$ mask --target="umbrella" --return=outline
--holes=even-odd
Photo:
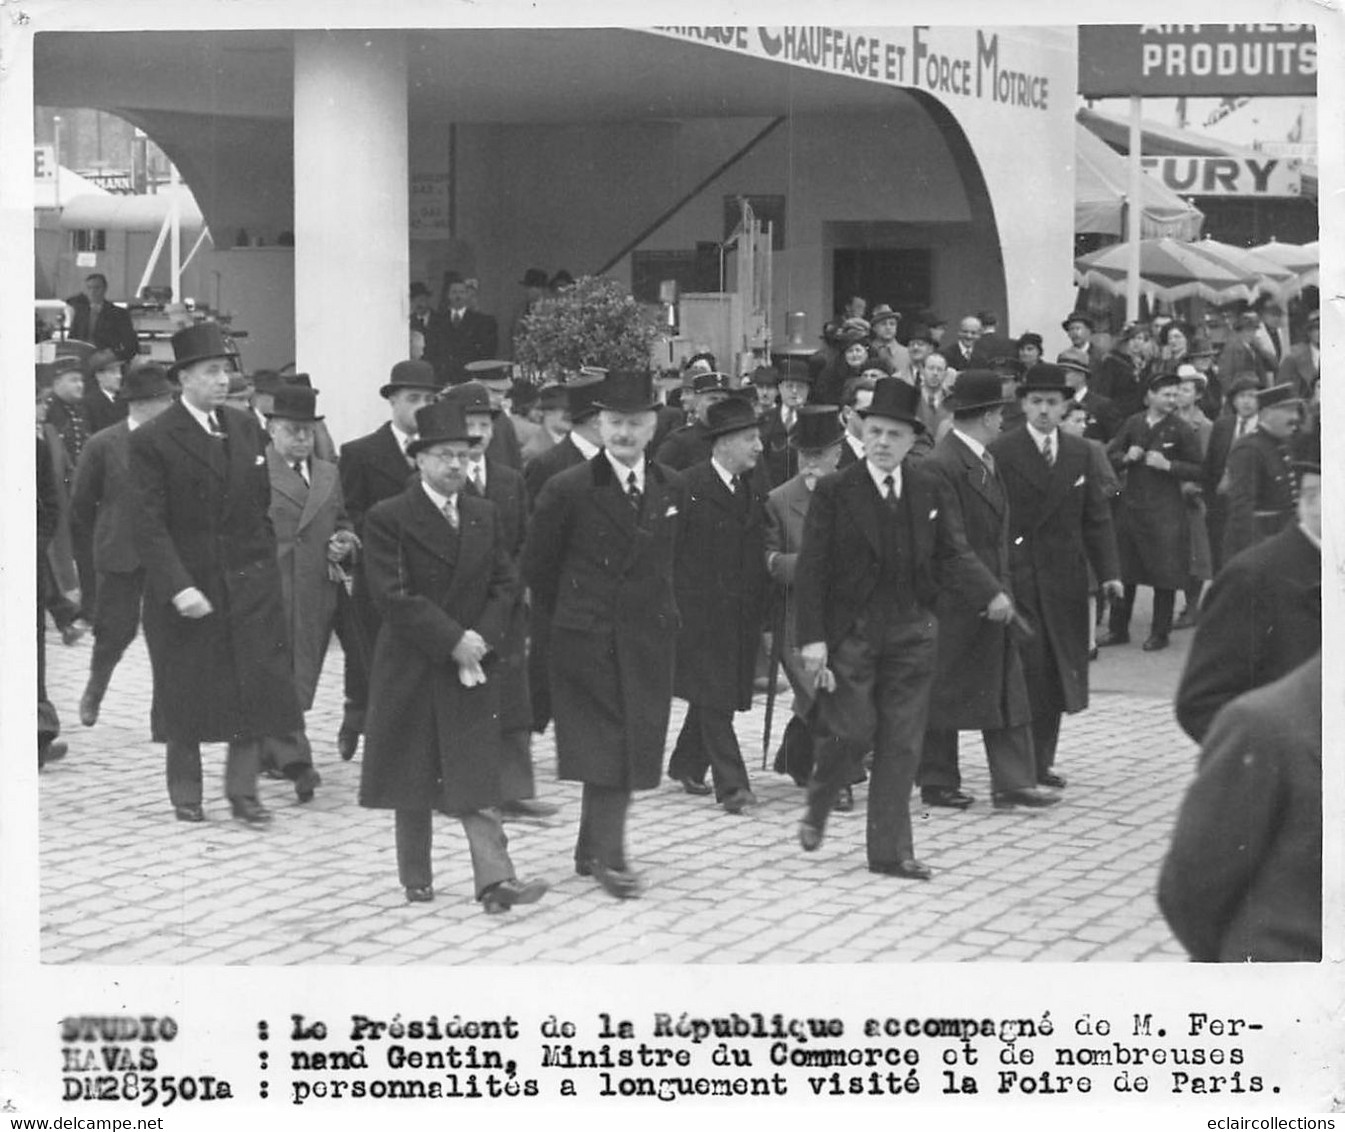
[[[1287,298],[1291,293],[1296,293],[1300,286],[1295,272],[1272,259],[1244,248],[1207,238],[1189,244],[1191,249],[1219,264],[1236,272],[1250,272],[1260,278],[1257,289],[1274,296]]]
[[[1319,266],[1319,247],[1316,241],[1301,246],[1290,243],[1282,243],[1273,239],[1268,243],[1250,248],[1252,252],[1277,263],[1300,276],[1312,275],[1314,283]],[[1308,285],[1301,279],[1302,285]]]
[[[1259,280],[1252,271],[1236,271],[1192,250],[1192,245],[1169,237],[1140,241],[1140,291],[1152,298],[1173,302],[1195,296],[1217,303],[1254,298]],[[1130,244],[1123,243],[1106,247],[1076,259],[1076,282],[1082,287],[1097,286],[1119,296],[1126,293],[1130,253]]]

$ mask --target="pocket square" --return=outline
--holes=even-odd
[[[1075,482],[1073,486],[1078,487],[1084,485],[1086,479],[1085,475],[1081,474]]]
[[[258,466],[264,464],[265,460],[264,454],[258,455],[255,459],[254,464]]]
[[[679,513],[678,508],[674,505],[670,505],[665,512],[664,517],[667,518],[675,516]]]
[[[937,518],[938,513],[938,509],[936,508],[931,510],[929,514],[929,518],[931,521]]]

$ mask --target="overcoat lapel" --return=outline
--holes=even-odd
[[[881,535],[878,524],[877,501],[876,490],[869,475],[866,461],[859,461],[845,473],[846,478],[842,495],[855,521],[869,542],[875,556],[881,558]]]
[[[643,519],[652,509],[652,502],[649,497],[653,479],[646,461],[645,491],[639,516],[631,505],[623,487],[618,481],[605,452],[599,452],[590,462],[595,489],[594,500],[600,513],[628,540],[634,541],[639,520]]]
[[[454,531],[444,515],[436,508],[418,481],[406,489],[408,504],[408,519],[405,527],[407,534],[428,551],[450,564],[458,562],[460,533]],[[462,511],[461,501],[465,493],[460,493],[459,500],[460,519]]]
[[[215,450],[220,442],[208,435],[191,414],[180,402],[175,402],[166,412],[173,412],[169,430],[173,439],[183,450],[209,468],[222,479],[227,469],[221,453]]]
[[[1005,498],[1002,486],[997,476],[992,476],[982,460],[961,440],[954,438],[955,450],[963,467],[963,473],[972,489],[986,501],[996,514],[1002,514],[1005,506]]]
[[[325,461],[314,458],[310,460],[310,472],[311,484],[307,487],[306,496],[297,527],[302,530],[316,517],[334,489],[337,476],[336,468]],[[300,478],[295,474],[294,479]]]

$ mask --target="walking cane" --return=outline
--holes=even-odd
[[[781,607],[772,620],[772,641],[770,658],[768,668],[768,684],[763,739],[762,770],[767,769],[769,756],[778,677],[782,659],[784,620],[783,601]]]

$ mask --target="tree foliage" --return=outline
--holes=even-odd
[[[546,380],[557,379],[586,365],[610,369],[647,369],[650,364],[651,348],[659,331],[654,316],[613,279],[585,275],[571,287],[539,301],[523,319],[515,343],[515,360]]]

